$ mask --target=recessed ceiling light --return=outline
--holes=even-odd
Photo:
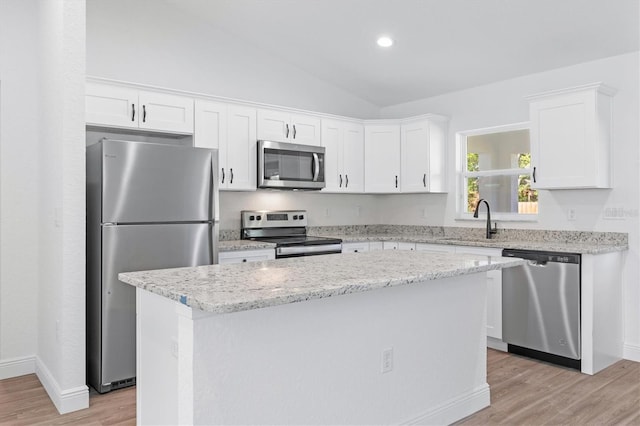
[[[394,42],[393,41],[390,37],[386,36],[382,36],[378,38],[377,43],[379,46],[384,47],[388,47],[392,46]]]

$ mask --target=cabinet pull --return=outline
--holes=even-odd
[[[284,137],[288,138],[289,136],[289,124],[286,124],[286,136]]]
[[[342,177],[342,176],[343,175],[339,174],[339,186],[341,189],[343,180]]]
[[[533,182],[536,183],[536,168],[534,165],[533,170],[532,178],[533,176]]]
[[[233,176],[234,178],[233,170],[234,169],[230,168],[230,182],[228,183],[233,184]]]
[[[243,264],[244,263],[248,262],[247,261],[246,257],[245,259],[242,259]]]
[[[293,129],[293,139],[297,138],[296,137],[296,125],[294,124],[292,125]]]
[[[426,187],[426,174],[427,173],[423,174],[423,186]]]
[[[395,175],[395,187],[398,188],[398,177],[399,176]]]
[[[224,184],[225,178],[225,170],[226,169],[222,168],[222,178],[221,183]]]
[[[348,188],[348,182],[349,184],[348,176],[346,173],[345,176],[346,183],[345,184],[345,188]]]
[[[146,107],[147,106],[143,105],[143,123],[147,122],[146,121]]]
[[[132,112],[131,121],[133,122],[135,119],[135,104],[132,103]]]

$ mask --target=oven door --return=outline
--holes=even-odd
[[[325,187],[324,167],[325,147],[320,147],[269,141],[258,141],[258,188],[318,190]]]

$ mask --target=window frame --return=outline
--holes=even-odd
[[[530,170],[529,175],[532,173],[532,169],[502,169],[479,172],[469,172],[466,170],[467,166],[467,138],[469,137],[502,132],[522,130],[531,130],[530,121],[470,130],[456,132],[456,156],[457,160],[456,169],[456,213],[455,220],[463,220],[478,221],[479,219],[474,218],[472,213],[466,212],[467,200],[467,178],[495,176],[517,176],[522,175],[523,170]],[[492,211],[491,214],[492,221],[537,222],[540,214],[525,214],[496,212]],[[481,209],[480,213],[480,217],[486,218],[486,209]],[[540,203],[540,192],[538,192],[538,203]],[[530,151],[533,149],[530,144]]]

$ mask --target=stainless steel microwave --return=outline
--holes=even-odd
[[[313,146],[262,140],[258,140],[258,180],[257,184],[259,188],[317,190],[325,188],[325,175],[324,171],[325,147]]]

